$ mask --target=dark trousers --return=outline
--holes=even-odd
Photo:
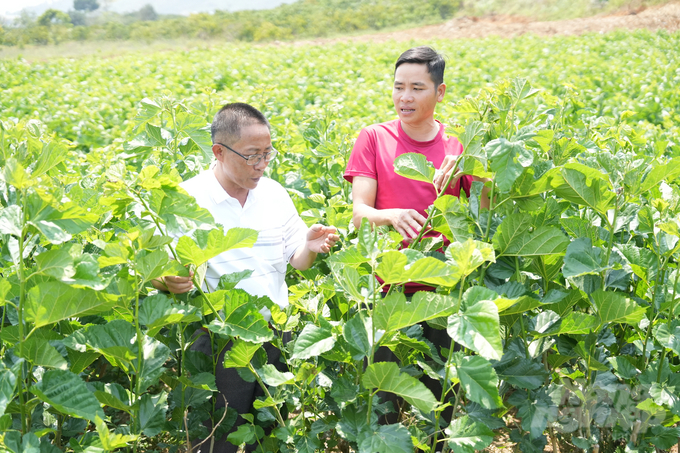
[[[444,347],[448,349],[452,346],[452,341],[446,330],[442,330],[434,329],[425,322],[421,324],[423,328],[423,336],[433,344],[438,352]],[[383,401],[390,401],[397,412],[384,415],[380,419],[380,424],[393,424],[398,422],[400,408],[403,404],[403,400],[393,393],[389,392],[379,392],[378,394]],[[424,374],[419,380],[433,393],[435,399],[439,400],[442,392],[442,386],[439,380],[433,379]],[[374,356],[374,362],[398,362],[397,358],[388,347],[379,347]],[[442,414],[442,419],[448,422],[452,419],[453,407],[448,407]],[[454,350],[458,350],[459,346],[453,343]],[[445,360],[446,356],[441,358]]]
[[[240,414],[249,413],[257,397],[264,396],[264,392],[257,381],[253,382],[244,381],[239,375],[235,368],[224,369],[223,365],[225,352],[231,348],[231,341],[219,355],[216,371],[216,384],[218,391],[215,401],[216,409],[224,408],[225,398],[229,408],[235,409]],[[227,441],[228,433],[214,440],[213,453],[237,453],[239,447]],[[285,365],[280,363],[281,351],[269,342],[263,345],[268,357],[268,362],[276,366],[280,371],[284,371]],[[192,345],[192,349],[203,353],[209,356],[213,355],[210,337],[207,333],[203,333]],[[198,453],[206,453],[210,451],[211,440],[208,440],[199,447]],[[229,433],[233,432],[245,421],[240,415]],[[257,443],[246,446],[245,452],[253,452],[257,447]],[[204,440],[200,438],[195,444]],[[287,338],[284,334],[284,343]]]

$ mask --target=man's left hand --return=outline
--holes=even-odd
[[[336,228],[332,226],[327,226],[316,224],[309,228],[306,239],[307,240],[306,245],[309,250],[315,253],[328,253],[339,239],[339,237],[336,233]]]
[[[452,173],[456,171],[455,166],[458,156],[446,155],[441,165],[439,170],[436,171],[435,176],[433,182],[438,194],[445,190],[444,186],[446,182],[449,178]],[[453,177],[450,184],[453,184],[463,175],[459,174]]]

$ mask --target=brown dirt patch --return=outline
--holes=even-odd
[[[300,43],[322,44],[347,41],[360,42],[370,41],[375,42],[414,40],[479,38],[490,36],[510,38],[528,34],[543,36],[566,35],[580,35],[588,33],[605,33],[619,29],[630,30],[642,29],[655,30],[666,30],[674,32],[680,31],[680,1],[654,7],[629,9],[624,9],[608,15],[601,15],[590,17],[556,21],[535,21],[529,18],[513,16],[463,17],[452,19],[443,24],[426,26],[412,29],[337,38],[302,41]]]

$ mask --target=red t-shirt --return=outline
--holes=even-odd
[[[462,144],[454,137],[445,136],[445,126],[439,122],[439,132],[433,140],[422,142],[413,140],[403,130],[399,119],[370,126],[361,131],[355,143],[343,177],[351,183],[354,176],[368,177],[377,180],[377,187],[375,205],[375,209],[415,209],[427,218],[426,210],[435,201],[436,193],[433,184],[413,180],[396,174],[393,165],[395,158],[404,153],[421,153],[438,169],[447,155],[457,156],[463,152]],[[469,197],[472,180],[472,176],[464,175],[453,185],[448,188],[445,193],[458,197],[462,188]],[[411,292],[415,289],[426,288],[422,285],[406,284],[406,292]],[[427,236],[434,236],[440,233],[433,232]]]

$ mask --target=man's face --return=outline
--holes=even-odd
[[[396,68],[393,92],[393,100],[395,108],[401,121],[412,126],[417,126],[424,122],[432,120],[436,104],[442,101],[446,88],[443,83],[436,88],[425,64],[405,63]]]
[[[263,157],[257,165],[248,166],[245,159],[223,146],[216,144],[212,148],[217,161],[220,182],[228,193],[233,197],[245,191],[255,189],[268,163]],[[223,142],[235,151],[246,157],[257,154],[264,154],[272,151],[270,131],[265,125],[255,123],[241,128],[239,140],[233,143]],[[227,139],[224,137],[217,137],[218,141]]]

